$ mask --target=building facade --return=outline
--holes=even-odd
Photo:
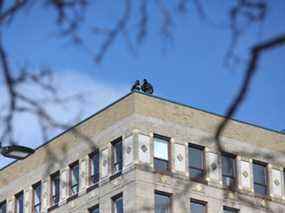
[[[156,97],[135,92],[129,94],[67,131],[38,148],[35,153],[22,161],[18,161],[0,170],[0,213],[37,213],[41,212],[68,213],[133,213],[137,212],[148,213],[223,213],[246,213],[285,212],[285,186],[284,182],[285,152],[285,135],[280,133],[237,121],[232,120],[227,127],[221,140],[221,146],[212,138],[218,124],[222,121],[223,117]]]

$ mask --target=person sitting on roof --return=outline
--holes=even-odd
[[[141,87],[139,80],[136,80],[131,89],[132,92],[136,91],[140,91]]]
[[[148,94],[153,94],[154,90],[153,91],[153,86],[145,79],[144,78],[143,83],[141,87],[142,91]]]

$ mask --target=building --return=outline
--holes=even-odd
[[[127,95],[79,124],[48,142],[37,149],[34,154],[23,160],[11,164],[0,170],[0,212],[15,213],[45,212],[64,213],[133,213],[137,212],[148,213],[184,213],[188,212],[197,213],[206,212],[211,213],[232,212],[250,213],[285,212],[285,186],[284,181],[285,153],[285,135],[281,133],[242,122],[231,120],[222,138],[223,152],[218,149],[215,141],[211,138],[218,124],[224,117],[156,97],[136,92]]]

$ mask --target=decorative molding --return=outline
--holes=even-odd
[[[138,134],[138,153],[139,161],[143,163],[151,163],[151,156],[150,149],[151,138],[149,136],[142,134]]]
[[[212,181],[216,183],[219,183],[220,179],[221,181],[220,170],[218,168],[219,159],[219,155],[216,153],[212,152],[208,152],[207,154],[207,158],[208,162],[207,161],[207,166],[209,169],[209,176],[211,180]]]
[[[174,163],[174,169],[175,171],[185,173],[186,171],[186,149],[185,145],[177,143],[174,143],[173,146],[173,156],[175,156]]]
[[[204,188],[202,184],[199,184],[195,185],[196,186],[192,189],[198,192],[203,192]]]
[[[252,185],[253,180],[252,179],[252,166],[250,162],[243,160],[241,160],[239,164],[240,164],[240,168],[239,166],[240,172],[240,184],[242,189],[249,190],[253,190]]]
[[[280,184],[280,182],[277,178],[274,180],[274,184],[277,186],[281,185]]]
[[[129,154],[131,153],[132,149],[129,145],[126,150],[126,153]]]
[[[134,163],[134,138],[136,138],[132,135],[128,136],[129,137],[124,138],[123,145],[123,151],[124,149],[123,158],[123,169],[125,169]]]
[[[141,147],[141,149],[144,153],[148,151],[148,149],[146,145],[144,143]]]
[[[214,162],[210,165],[212,170],[216,170],[217,168],[217,163]]]
[[[159,178],[160,182],[165,183],[166,183],[168,179],[167,176],[161,175]]]
[[[177,155],[178,162],[179,160],[180,162],[184,159],[181,153]]]
[[[282,185],[282,176],[283,172],[281,172],[281,170],[276,169],[272,169],[270,173],[271,178],[272,182],[272,184],[270,188],[270,194],[271,192],[272,196],[277,197],[282,197],[282,188],[284,188],[280,185]]]
[[[243,171],[242,174],[246,179],[249,175],[247,171]]]

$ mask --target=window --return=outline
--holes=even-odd
[[[19,193],[15,195],[15,213],[24,213],[24,192],[23,191],[19,192]]]
[[[122,171],[123,159],[122,141],[122,138],[120,137],[112,142],[112,168],[113,174],[120,173]]]
[[[113,212],[111,213],[122,213],[124,212],[123,207],[123,196],[124,195],[120,194],[115,196],[112,198],[112,206]]]
[[[191,199],[191,201],[190,205],[191,211],[189,212],[194,213],[206,213],[206,204],[207,206],[206,202],[193,199]]]
[[[165,172],[163,171],[168,171],[170,170],[169,159],[169,138],[163,136],[157,135],[155,135],[154,140],[154,167],[156,171]]]
[[[253,163],[253,167],[254,185],[254,192],[258,195],[265,196],[268,194],[267,179],[267,167],[265,163],[254,161]]]
[[[171,211],[171,196],[168,194],[161,192],[155,192],[155,213],[170,213]]]
[[[50,199],[52,207],[53,206],[58,204],[60,197],[60,173],[59,171],[51,175],[51,194],[49,195],[51,195]]]
[[[231,189],[235,189],[236,183],[236,163],[235,156],[229,153],[223,153],[222,156],[222,171],[223,185]]]
[[[204,147],[198,145],[190,144],[189,145],[188,151],[189,159],[189,171],[191,179],[202,180],[204,177],[204,167],[205,169],[204,162]]]
[[[89,209],[89,213],[99,213],[99,205],[95,205],[97,206],[92,207]]]
[[[6,213],[6,201],[2,201],[0,204],[0,213]]]
[[[34,185],[33,186],[33,213],[40,213],[41,211],[41,182],[38,183]]]
[[[98,150],[94,152],[95,153],[90,154],[90,182],[91,184],[95,184],[99,182],[99,152]]]
[[[224,206],[223,209],[223,213],[239,213],[239,210],[237,209]]]
[[[74,195],[78,194],[79,190],[79,165],[78,161],[70,165],[70,195]]]

